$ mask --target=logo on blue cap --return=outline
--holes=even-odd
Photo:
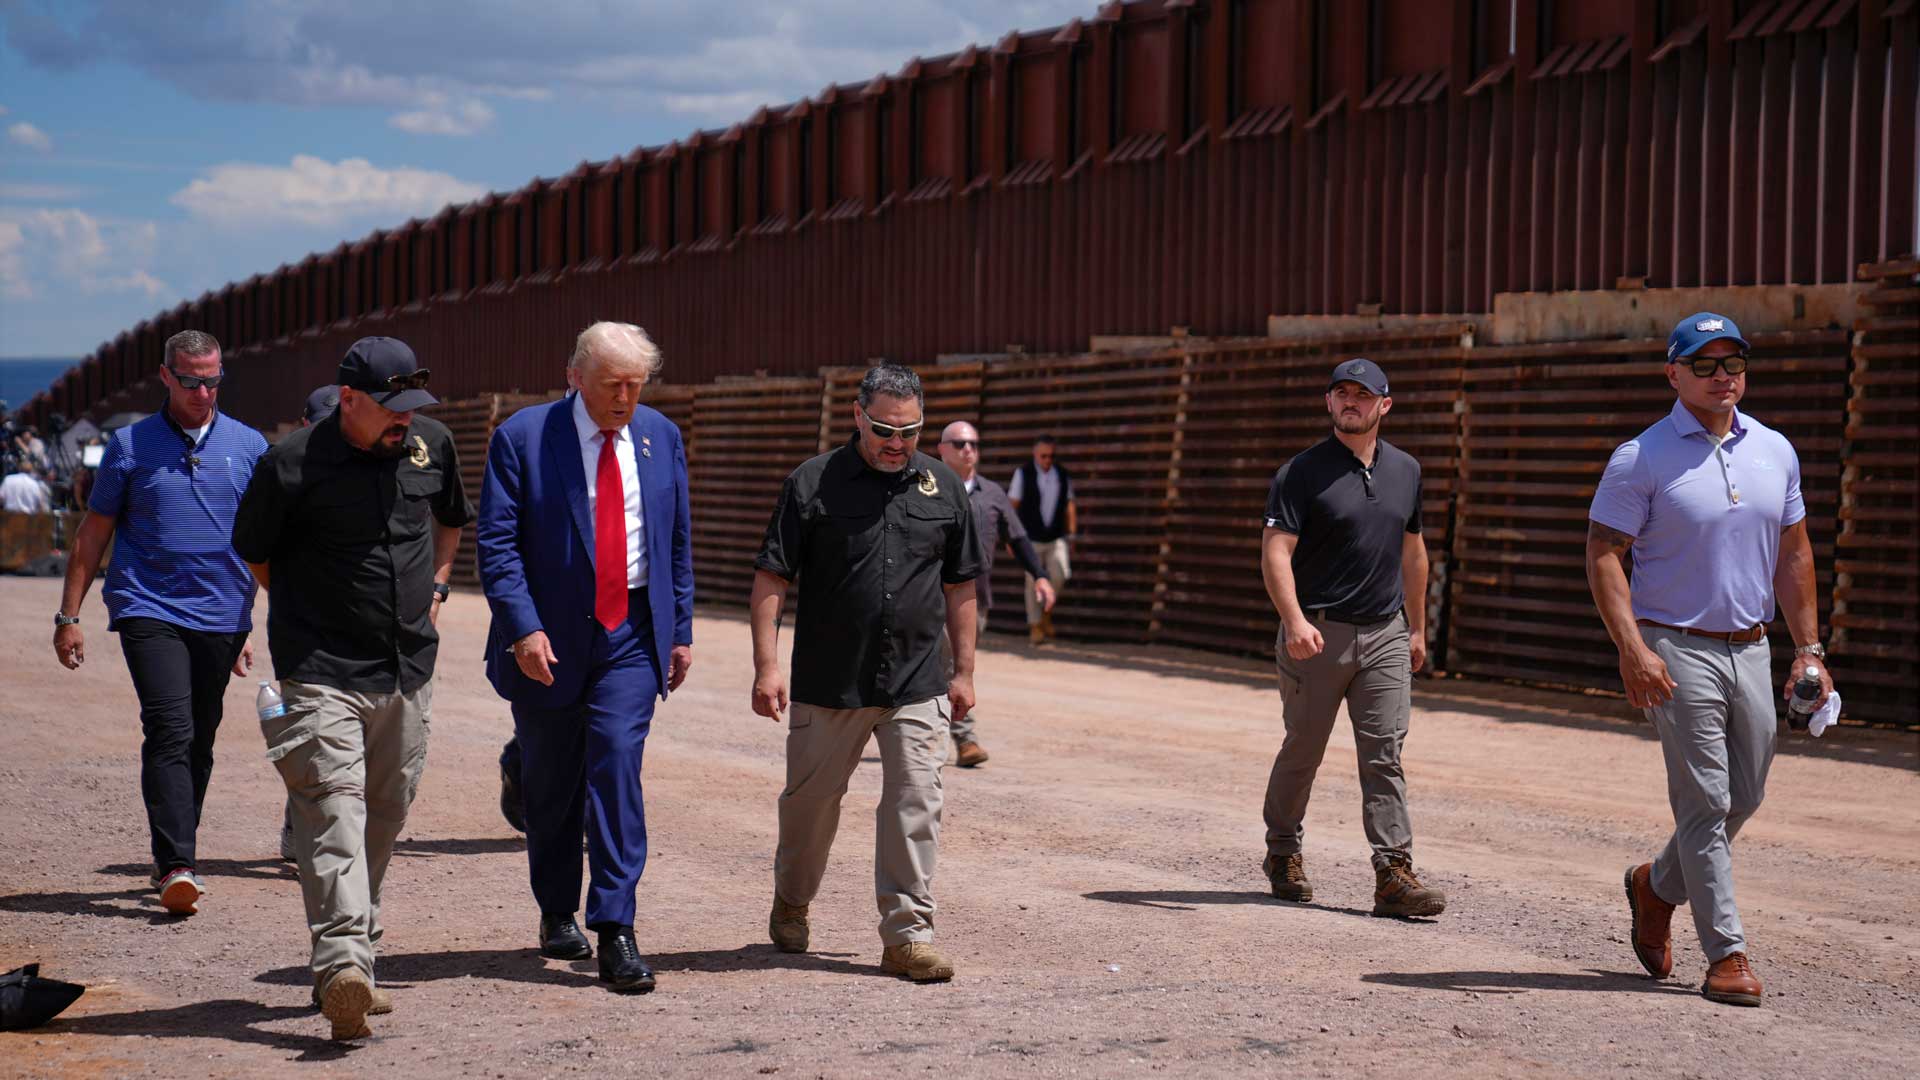
[[[1719,332],[1725,329],[1724,320],[1716,318],[1700,320],[1695,325],[1695,331],[1700,332]]]

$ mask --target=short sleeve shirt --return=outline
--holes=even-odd
[[[163,410],[112,434],[88,497],[89,510],[115,520],[114,546],[102,589],[111,628],[124,618],[150,618],[201,632],[236,633],[251,630],[251,608],[257,584],[231,544],[231,530],[241,499],[268,444],[258,431],[218,411],[197,441],[170,418]]]
[[[1027,539],[1027,532],[1010,502],[1008,493],[995,482],[976,472],[973,487],[969,494],[971,508],[981,547],[981,570],[976,579],[976,592],[978,603],[983,611],[991,607],[991,569],[999,548],[1004,544],[1013,544]]]
[[[945,587],[972,581],[982,572],[983,558],[966,491],[950,467],[917,452],[899,474],[871,469],[851,443],[803,463],[785,481],[754,565],[799,585],[790,682],[792,700],[829,709],[896,707],[927,700],[947,692],[939,645],[946,620]]]
[[[1367,469],[1339,438],[1331,436],[1283,465],[1270,485],[1264,525],[1299,537],[1291,562],[1299,602],[1306,612],[1326,610],[1351,619],[1386,618],[1400,611],[1405,602],[1401,564],[1405,535],[1421,533],[1421,468],[1415,459],[1383,440],[1377,440],[1373,466]]]
[[[1806,518],[1796,450],[1784,436],[1736,409],[1730,433],[1720,445],[1678,400],[1669,415],[1614,450],[1592,500],[1589,519],[1635,538],[1631,554],[1631,599],[1635,617],[1678,627],[1724,632],[1743,630],[1771,621],[1775,608],[1773,582],[1782,530]]]
[[[450,432],[441,423],[416,413],[399,457],[381,457],[356,448],[343,438],[337,413],[316,425],[289,433],[264,459],[240,507],[232,532],[232,545],[246,561],[270,565],[269,641],[277,676],[360,693],[412,693],[431,679],[439,639],[430,617],[434,580],[434,524],[460,528],[473,518]]]

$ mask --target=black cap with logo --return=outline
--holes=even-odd
[[[412,350],[405,343],[393,338],[375,336],[359,339],[349,350],[339,366],[339,385],[366,393],[378,404],[389,411],[406,412],[438,403],[437,399],[425,389],[430,373],[428,369],[420,367]]]
[[[1386,375],[1376,363],[1364,358],[1356,358],[1343,362],[1335,368],[1328,382],[1329,391],[1340,382],[1353,382],[1380,396],[1387,396],[1389,384]]]

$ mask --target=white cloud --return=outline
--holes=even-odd
[[[238,226],[285,224],[308,226],[337,226],[367,218],[391,221],[432,214],[448,204],[471,201],[487,193],[484,186],[463,181],[445,173],[411,168],[380,169],[361,157],[333,163],[308,155],[296,155],[288,166],[242,163],[219,164],[172,196],[171,201],[196,217],[219,225]]]
[[[133,292],[154,300],[167,292],[169,287],[148,269],[156,258],[158,230],[153,222],[102,219],[75,208],[0,211],[0,298],[33,299],[52,293],[108,294]]]
[[[397,114],[389,118],[389,125],[399,130],[414,134],[457,136],[473,135],[490,127],[495,117],[494,111],[478,99],[470,99],[457,104],[451,103],[445,95],[435,94],[430,96],[425,108]]]
[[[10,141],[18,145],[42,152],[51,151],[53,144],[51,137],[35,126],[26,122],[19,122],[7,127],[7,135]]]

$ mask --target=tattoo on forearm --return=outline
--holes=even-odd
[[[1635,537],[1595,521],[1590,521],[1588,537],[1589,542],[1601,542],[1610,551],[1617,554],[1623,554],[1632,547]]]

